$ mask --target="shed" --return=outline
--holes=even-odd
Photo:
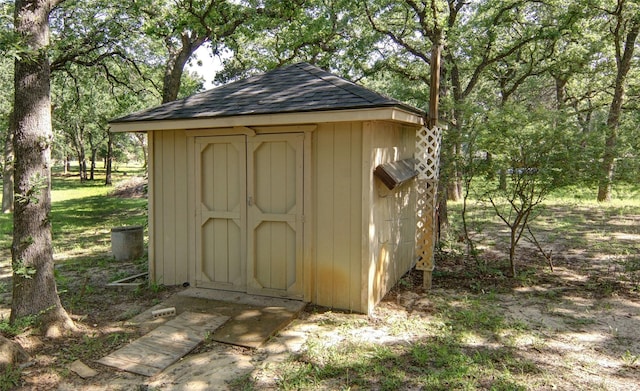
[[[390,190],[373,172],[382,164],[414,157],[417,130],[422,127],[424,113],[420,110],[377,93],[306,63],[300,63],[284,67],[114,120],[110,123],[112,132],[147,132],[149,156],[149,272],[153,281],[167,285],[188,283],[192,286],[295,299],[335,308],[369,314],[385,294],[416,263],[416,185],[410,180]]]

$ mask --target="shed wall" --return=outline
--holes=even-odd
[[[373,175],[374,168],[381,163],[413,157],[415,129],[388,122],[362,122],[322,123],[310,134],[310,159],[305,158],[305,175],[311,177],[305,198],[311,205],[306,205],[305,252],[310,255],[304,266],[305,299],[320,305],[360,312],[369,313],[385,294],[414,263],[415,239],[415,189],[411,183],[391,192],[385,192],[384,186]],[[194,155],[192,134],[184,131],[150,131],[149,136],[149,254],[151,278],[158,283],[174,285],[188,281],[193,282],[195,277],[195,218],[193,160]]]
[[[148,132],[149,154],[149,256],[151,279],[156,282],[167,285],[176,285],[188,281],[190,277],[190,264],[188,260],[193,258],[195,247],[192,218],[194,205],[191,199],[193,185],[192,175],[186,175],[191,169],[188,165],[188,153],[187,138],[184,131],[154,131]]]
[[[362,205],[362,122],[345,122],[341,123],[320,124],[313,134],[312,151],[312,173],[313,211],[315,224],[312,257],[315,261],[311,277],[312,301],[319,305],[356,311],[362,311],[362,236],[363,232]]]
[[[367,294],[363,312],[371,312],[375,306],[393,286],[415,263],[416,201],[415,180],[390,191],[373,174],[375,167],[380,164],[413,157],[415,149],[415,128],[387,122],[365,122],[364,135],[364,197],[363,211],[367,228],[367,235],[364,239],[365,253],[363,257],[363,268],[365,269]]]

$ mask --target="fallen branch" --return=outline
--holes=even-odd
[[[529,226],[527,223],[526,228],[530,235],[530,237],[525,236],[525,237],[529,242],[534,244],[547,261],[552,272],[554,271],[554,268],[552,258],[552,251],[554,250],[551,250],[547,253],[542,247],[538,240],[536,238]]]

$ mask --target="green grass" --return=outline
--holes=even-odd
[[[484,280],[476,280],[477,287],[456,293],[430,293],[429,298],[433,305],[428,319],[410,313],[406,318],[379,320],[396,339],[390,342],[355,341],[346,337],[359,327],[367,326],[369,319],[355,317],[347,321],[324,312],[325,318],[316,326],[330,329],[344,338],[330,344],[319,334],[309,338],[301,351],[283,363],[270,363],[279,390],[312,389],[365,389],[394,390],[398,389],[461,390],[487,389],[500,390],[545,389],[551,388],[538,364],[521,355],[517,347],[519,336],[531,336],[533,332],[527,323],[503,318],[494,294]],[[87,309],[96,304],[86,298],[94,287],[83,273],[107,265],[110,228],[123,225],[146,225],[147,203],[146,199],[122,199],[109,196],[113,188],[102,186],[102,176],[93,182],[81,183],[77,176],[63,176],[58,173],[53,177],[52,206],[53,239],[56,253],[68,255],[59,271],[70,267],[85,281],[74,281],[60,273],[56,276],[61,295],[73,309]],[[610,204],[596,204],[595,193],[588,191],[559,193],[550,197],[540,215],[531,225],[549,244],[560,240],[565,250],[580,249],[593,256],[602,253],[616,257],[620,270],[610,273],[612,280],[593,281],[593,290],[611,294],[618,288],[611,281],[635,281],[640,290],[640,243],[622,236],[640,234],[640,227],[625,220],[640,215],[640,197],[636,189],[630,187]],[[104,340],[82,339],[62,351],[69,360],[97,356],[104,350],[127,341],[127,334],[113,334]],[[501,231],[501,224],[486,205],[471,203],[469,216],[478,233]],[[11,231],[11,214],[0,215],[0,254],[10,257]],[[523,270],[516,282],[522,286],[535,284],[542,275],[534,270]],[[257,381],[248,375],[233,382],[234,389],[258,389]],[[578,316],[564,316],[565,323],[577,328],[590,326],[592,321]],[[495,281],[507,281],[494,264],[489,264],[483,272]],[[460,203],[451,203],[450,214],[454,229],[459,227]],[[626,365],[635,368],[639,365],[636,352],[628,352],[622,357]],[[0,381],[0,389],[15,382],[20,373],[8,372]],[[553,304],[561,300],[556,291],[539,292],[540,297]],[[499,245],[505,239],[500,234],[482,239],[485,246]],[[441,279],[457,277],[452,271],[438,270],[433,274]],[[18,333],[19,329],[0,323],[10,335]],[[455,243],[449,243],[450,254],[458,255]],[[110,280],[118,279],[124,271],[116,270]],[[128,178],[121,171],[114,182]],[[160,286],[151,284],[150,291],[160,290]],[[140,173],[139,168],[133,168],[130,172]]]
[[[375,325],[381,323],[403,342],[358,342],[349,337],[358,324],[345,324],[341,318],[328,316],[318,323],[345,338],[335,337],[330,344],[323,334],[308,339],[302,351],[287,361],[269,368],[269,376],[275,377],[277,389],[329,389],[344,390],[351,389],[506,390],[548,389],[554,386],[541,364],[532,360],[532,355],[522,354],[528,349],[545,349],[545,338],[538,333],[535,318],[532,324],[505,317],[493,289],[510,292],[513,286],[524,287],[538,285],[549,273],[544,260],[536,260],[543,266],[531,267],[525,263],[536,258],[529,251],[528,258],[521,258],[520,273],[516,279],[508,279],[500,273],[499,266],[505,259],[488,259],[489,264],[481,270],[474,270],[474,263],[466,263],[464,270],[436,270],[433,275],[440,279],[452,278],[452,284],[459,284],[464,280],[474,281],[470,288],[444,292],[432,291],[427,295],[433,306],[427,319],[413,314],[399,320],[377,319]],[[640,233],[637,220],[640,215],[640,197],[634,188],[629,187],[610,203],[602,204],[595,203],[595,191],[555,194],[547,200],[532,226],[544,245],[558,245],[563,255],[575,251],[584,251],[584,258],[603,259],[610,256],[615,257],[618,267],[585,284],[585,289],[603,296],[615,294],[622,284],[636,284],[640,291],[640,242],[633,238]],[[469,214],[475,227],[480,227],[475,236],[485,248],[505,246],[501,223],[486,205],[473,201]],[[587,316],[554,314],[568,326],[579,329],[593,327],[595,321]],[[554,307],[562,301],[562,294],[548,288],[532,294]],[[461,203],[450,203],[449,217],[455,228],[459,228]],[[260,389],[260,380],[246,377],[234,385],[239,389]],[[461,244],[451,240],[445,252],[459,260]],[[622,354],[625,365],[637,367],[637,353]],[[585,261],[580,267],[598,267],[597,262]],[[495,288],[487,285],[488,280],[497,284]],[[491,234],[483,238],[484,232]]]
[[[0,391],[12,390],[20,384],[20,380],[22,371],[20,367],[12,365],[8,365],[5,369],[0,375]]]
[[[128,225],[147,225],[147,199],[120,198],[109,195],[113,192],[114,186],[104,186],[104,172],[99,170],[94,181],[80,182],[78,175],[67,175],[54,171],[52,178],[52,208],[51,215],[54,256],[56,260],[55,276],[59,294],[66,308],[72,311],[86,312],[96,305],[94,298],[96,290],[102,289],[103,282],[96,282],[98,278],[105,278],[112,281],[121,275],[129,275],[134,272],[131,267],[120,269],[113,265],[110,253],[110,232],[113,227]],[[11,263],[12,214],[0,214],[0,260],[6,264]],[[117,184],[134,176],[143,176],[140,166],[124,167],[113,174],[113,183]],[[146,258],[135,262],[140,269],[146,269]],[[1,330],[10,335],[11,330]]]
[[[80,182],[78,175],[64,175],[57,171],[53,171],[52,182],[52,209],[51,216],[54,253],[79,252],[85,253],[107,251],[110,241],[110,230],[114,227],[126,225],[146,225],[147,219],[147,199],[127,199],[108,196],[114,187],[104,185],[104,170],[98,170],[94,181]],[[3,258],[10,257],[10,249],[12,237],[12,214],[1,214],[0,219],[0,253]],[[123,181],[135,175],[143,175],[142,169],[138,166],[125,167],[113,174],[113,183]]]
[[[524,332],[522,325],[516,322],[506,322],[494,307],[493,303],[482,296],[460,296],[452,300],[434,293],[431,297],[435,303],[434,319],[427,320],[420,317],[411,317],[411,323],[408,319],[380,320],[391,329],[401,326],[394,323],[410,324],[411,329],[406,329],[406,335],[421,335],[409,343],[402,341],[385,343],[357,341],[348,337],[354,331],[346,328],[336,329],[344,338],[336,338],[337,343],[329,344],[321,333],[308,339],[300,353],[271,368],[277,379],[276,384],[278,389],[287,390],[310,389],[366,389],[395,390],[399,389],[462,390],[489,389],[496,390],[525,390],[531,383],[531,378],[543,372],[536,364],[520,356],[515,348],[497,343],[503,334],[515,334]],[[260,385],[254,383],[254,379],[247,377],[234,384],[235,389],[258,389]],[[470,340],[473,334],[488,342],[478,343]]]
[[[640,278],[639,266],[640,241],[636,240],[640,232],[640,226],[637,222],[640,211],[640,189],[632,186],[620,186],[610,203],[598,203],[595,199],[595,189],[583,189],[571,188],[552,194],[535,212],[528,224],[538,240],[546,251],[553,249],[553,255],[580,254],[582,259],[594,260],[594,268],[604,258],[616,260],[611,264],[611,278],[631,282],[640,290]],[[475,199],[470,199],[467,206],[467,221],[470,228],[470,235],[478,251],[497,250],[504,254],[503,259],[493,260],[495,264],[504,263],[509,245],[509,229],[493,212],[490,205]],[[463,248],[456,240],[463,236],[461,216],[462,202],[449,202],[448,208],[451,233],[443,237],[441,248],[450,256],[464,257]],[[529,274],[526,269],[531,261],[538,259],[542,265],[546,263],[533,245],[523,238],[516,248],[516,267],[519,271],[518,279],[526,285],[534,284],[540,275],[537,269]],[[607,287],[603,285],[603,294],[607,292]],[[529,251],[521,251],[528,246]],[[493,267],[490,262],[487,267]]]

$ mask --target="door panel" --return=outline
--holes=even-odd
[[[303,217],[303,161],[304,135],[295,133],[250,136],[235,136],[196,137],[196,203],[197,207],[196,252],[196,286],[247,292],[253,294],[294,298],[302,298]]]
[[[241,291],[246,290],[246,204],[245,200],[246,188],[246,151],[245,136],[227,136],[223,137],[196,137],[196,201],[198,226],[196,230],[196,286]]]
[[[247,214],[248,221],[247,286],[249,293],[285,297],[298,298],[302,296],[302,251],[303,217],[303,146],[304,134],[274,134],[250,137],[247,144],[247,191],[249,203]]]

